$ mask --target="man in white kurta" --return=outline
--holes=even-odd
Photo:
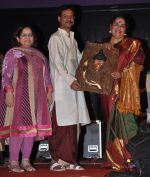
[[[65,169],[58,163],[62,160],[70,164],[65,168],[70,168],[76,170],[81,170],[82,168],[76,164],[77,146],[77,124],[89,124],[90,122],[89,116],[85,101],[84,94],[80,89],[80,86],[75,77],[75,73],[81,57],[76,40],[74,38],[74,33],[70,30],[74,23],[74,14],[73,10],[69,7],[63,6],[58,16],[58,20],[60,24],[60,28],[55,33],[51,35],[48,46],[49,51],[49,55],[50,69],[52,82],[54,89],[54,112],[52,120],[53,126],[53,135],[50,139],[50,147],[51,155],[53,159],[50,169],[53,170],[63,170]]]

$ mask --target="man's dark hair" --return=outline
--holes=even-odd
[[[61,7],[60,5],[58,12],[58,16],[61,16],[63,11],[70,9],[68,10],[71,10],[75,15],[75,10],[73,5],[62,5]]]

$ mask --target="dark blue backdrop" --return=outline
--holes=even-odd
[[[146,3],[150,2],[150,0],[0,0],[0,8],[30,8],[51,7],[55,7],[59,6],[63,4],[69,3],[78,4],[82,6],[100,5],[108,5],[125,4],[129,4],[142,3]]]

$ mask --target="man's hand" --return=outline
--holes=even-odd
[[[8,107],[12,107],[14,103],[14,99],[13,92],[8,91],[7,93],[6,91],[6,95],[5,102]]]
[[[80,91],[81,89],[81,87],[77,80],[76,80],[74,81],[73,81],[70,87],[72,87],[70,88],[76,91]]]

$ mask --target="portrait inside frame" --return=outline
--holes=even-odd
[[[100,43],[95,43],[87,42],[84,50],[83,51],[83,55],[79,65],[76,71],[76,77],[81,86],[82,90],[84,91],[88,91],[97,93],[102,94],[109,95],[111,94],[114,82],[114,80],[111,75],[111,73],[115,71],[117,65],[118,55],[119,57],[119,52],[117,48],[107,49],[104,44]]]

